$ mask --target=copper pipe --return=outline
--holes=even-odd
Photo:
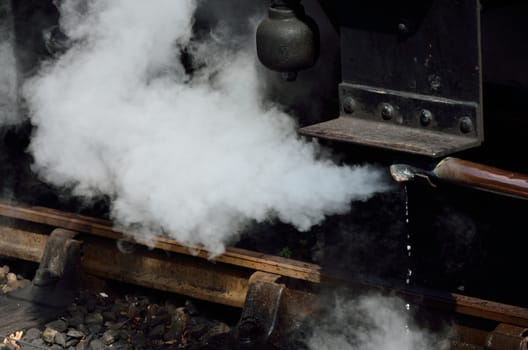
[[[460,159],[448,157],[439,162],[433,171],[436,176],[441,179],[455,182],[464,185],[507,195],[528,199],[528,175],[513,172]]]
[[[528,199],[528,175],[505,170],[448,156],[438,163],[431,172],[404,164],[396,164],[391,166],[391,173],[394,179],[399,182],[404,182],[412,180],[417,177],[426,178],[431,184],[436,179],[483,190],[524,199]]]

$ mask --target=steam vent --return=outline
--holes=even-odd
[[[405,1],[285,0],[0,0],[0,350],[140,350],[163,349],[216,350],[528,350],[528,306],[523,279],[526,264],[528,196],[528,163],[526,159],[528,120],[528,2],[523,0],[409,0]]]

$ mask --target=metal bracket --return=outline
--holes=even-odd
[[[434,157],[438,157],[480,145],[483,138],[482,123],[478,104],[473,102],[465,102],[404,92],[383,90],[364,86],[343,83],[340,87],[341,103],[341,116],[336,119],[303,128],[299,131],[303,135],[356,143]]]
[[[250,277],[249,287],[241,317],[237,326],[236,337],[241,348],[251,348],[253,349],[262,348],[273,332],[276,324],[279,307],[281,302],[282,294],[285,288],[283,284],[275,283],[281,276],[262,272],[256,272]]]
[[[343,82],[340,86],[340,118],[302,128],[298,131],[304,135],[355,143],[434,157],[443,156],[480,145],[483,139],[480,28],[480,10],[478,0],[452,2],[448,1],[432,0],[395,2],[386,0],[374,0],[368,4],[353,2],[341,2],[340,14]]]
[[[0,321],[0,334],[9,334],[18,329],[35,326],[48,321],[60,314],[73,300],[74,294],[78,287],[79,275],[81,242],[72,238],[78,233],[62,229],[55,229],[49,237],[39,267],[31,283],[28,287],[9,293],[0,299],[0,314],[9,316]]]
[[[282,276],[258,271],[249,278],[249,285],[240,319],[236,327],[228,334],[222,334],[209,340],[201,349],[206,350],[245,349],[274,349],[288,344],[287,348],[297,348],[296,342],[302,333],[303,326],[317,308],[317,295],[306,291],[288,288],[282,283],[277,283]]]

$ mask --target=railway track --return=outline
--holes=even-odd
[[[234,338],[248,346],[265,342],[278,343],[302,322],[318,311],[318,293],[323,289],[333,286],[345,285],[358,290],[376,290],[400,296],[438,317],[447,317],[453,324],[450,335],[451,349],[527,349],[528,323],[528,309],[454,293],[415,288],[397,288],[387,285],[354,280],[325,271],[318,265],[237,248],[229,247],[224,254],[213,259],[207,251],[198,247],[189,248],[163,236],[151,241],[131,240],[130,236],[114,227],[111,223],[101,219],[78,215],[41,207],[27,207],[0,202],[0,255],[31,261],[56,265],[48,249],[49,243],[57,239],[49,237],[63,237],[57,243],[59,247],[69,246],[70,242],[79,242],[71,245],[80,249],[80,267],[84,273],[184,295],[211,302],[242,308],[242,314]],[[10,325],[0,323],[7,331]]]

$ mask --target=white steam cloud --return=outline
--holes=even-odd
[[[18,122],[17,111],[17,69],[14,48],[14,31],[12,18],[10,18],[11,12],[11,8],[10,1],[3,1],[0,5],[0,125],[11,125]]]
[[[369,295],[347,300],[342,297],[336,297],[335,302],[327,317],[319,320],[314,332],[308,342],[309,349],[318,350],[417,350],[428,349],[443,350],[448,348],[448,341],[427,331],[418,329],[406,309],[406,304],[402,299],[377,295]]]
[[[296,125],[291,118],[262,100],[253,49],[227,51],[228,43],[217,37],[215,45],[191,42],[194,10],[197,4],[192,0],[96,0],[90,1],[66,0],[61,7],[61,27],[74,44],[67,52],[43,67],[38,75],[26,83],[24,91],[36,129],[29,149],[34,157],[34,170],[50,183],[73,188],[75,194],[90,197],[106,194],[112,199],[112,217],[119,226],[139,228],[140,232],[165,233],[185,244],[201,244],[214,253],[221,253],[225,245],[237,237],[246,223],[278,219],[303,231],[322,221],[326,215],[348,212],[351,200],[363,200],[386,187],[381,182],[381,173],[373,168],[340,166],[328,159],[320,159],[318,144],[303,141],[296,134]],[[187,47],[203,64],[195,74],[187,73],[180,59],[181,47]]]

